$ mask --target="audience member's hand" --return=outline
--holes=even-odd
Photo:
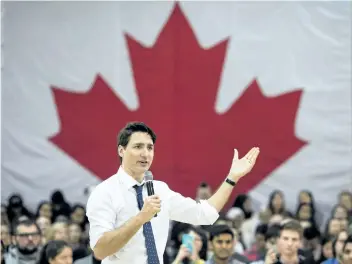
[[[274,249],[271,248],[271,250],[270,248],[266,254],[265,259],[265,264],[272,264],[276,262],[277,260],[277,255]]]
[[[186,257],[190,257],[191,255],[189,250],[186,246],[182,244],[180,247],[180,248],[176,257],[174,263],[179,263],[183,261]]]

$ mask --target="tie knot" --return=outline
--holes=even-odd
[[[138,186],[140,185],[134,185],[133,187],[136,191],[137,194],[142,194],[143,186],[143,185]]]

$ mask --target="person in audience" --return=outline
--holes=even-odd
[[[15,194],[9,197],[9,199],[7,209],[7,214],[9,222],[12,223],[17,219],[22,216],[25,216],[29,218],[32,218],[32,213],[24,206],[22,196],[18,194]]]
[[[205,200],[209,199],[212,195],[212,191],[210,185],[205,182],[202,182],[198,187],[196,193],[195,201]]]
[[[67,243],[67,242],[60,240],[52,240],[54,241],[50,241],[44,246],[40,256],[39,262],[37,263],[42,264],[72,264],[73,260],[72,255],[73,255],[72,250]]]
[[[39,227],[41,231],[42,237],[42,243],[43,245],[46,244],[47,240],[46,242],[47,230],[50,228],[51,224],[51,218],[48,218],[44,216],[39,216],[36,220],[36,222]]]
[[[14,229],[13,236],[14,234],[14,244],[9,247],[8,251],[5,255],[4,259],[6,264],[36,264],[38,260],[40,254],[41,246],[41,235],[40,230],[36,223],[30,220],[25,220],[17,223]]]
[[[214,225],[210,230],[210,243],[213,250],[213,254],[211,258],[205,264],[221,264],[225,263],[234,264],[240,264],[249,263],[249,260],[244,256],[233,251],[235,240],[234,235],[230,227],[226,225]]]
[[[36,218],[43,217],[44,217],[50,220],[51,223],[52,215],[52,206],[50,202],[48,201],[43,201],[38,205],[36,214]]]
[[[172,263],[173,264],[179,264],[183,263],[188,264],[188,263],[197,264],[204,264],[206,258],[207,248],[207,239],[204,244],[204,240],[202,234],[203,232],[199,229],[198,229],[191,227],[187,233],[188,234],[193,238],[192,252],[187,246],[188,245],[181,244],[179,250],[175,259]]]
[[[315,262],[318,262],[322,254],[321,237],[321,235],[319,231],[315,225],[312,225],[311,227],[303,229],[303,248],[308,251],[312,254]]]
[[[352,234],[350,234],[346,240],[343,246],[343,247],[341,255],[342,263],[345,264],[352,264]]]
[[[308,226],[306,227],[312,227],[312,226],[316,227],[315,214],[315,210],[311,203],[303,203],[298,206],[296,214],[296,219],[302,223],[309,222]],[[306,228],[305,226],[302,227]]]
[[[1,223],[1,241],[3,246],[3,250],[6,252],[11,243],[10,229],[8,224],[5,222]]]
[[[267,264],[295,263],[300,264],[309,264],[314,263],[314,259],[305,252],[300,250],[301,242],[303,235],[303,229],[300,224],[297,220],[284,220],[280,226],[280,234],[277,240],[277,246],[269,249],[266,254],[264,262]]]
[[[7,206],[5,204],[1,204],[1,215],[0,220],[1,218],[1,223],[3,223],[9,225],[10,225],[10,222],[8,218],[7,211]]]
[[[327,223],[325,230],[325,237],[332,237],[337,236],[341,229],[341,227],[340,220],[336,218],[330,218]]]
[[[278,190],[274,190],[270,195],[269,197],[268,204],[268,209],[271,211],[272,215],[278,214],[283,215],[286,213],[286,210],[284,196],[282,192]]]
[[[327,260],[328,259],[333,258],[333,237],[324,237],[321,242],[322,249],[320,258],[319,259],[317,262],[319,264]]]
[[[68,226],[66,223],[62,222],[56,222],[47,230],[46,235],[46,239],[47,241],[56,240],[62,240],[67,242],[69,241],[69,237]]]
[[[338,199],[338,204],[344,206],[347,210],[349,214],[349,218],[351,218],[352,216],[352,192],[347,191],[343,191],[339,194]]]
[[[343,264],[345,263],[341,262],[341,253],[342,253],[345,242],[347,240],[348,236],[347,232],[345,231],[340,231],[334,239],[332,244],[333,254],[332,258],[330,258],[323,262],[322,264]]]
[[[82,231],[81,226],[77,223],[70,223],[68,226],[68,234],[69,232],[68,240],[69,244],[73,250],[74,250],[82,246],[81,243],[81,239]]]
[[[347,208],[342,205],[338,204],[334,206],[331,212],[331,217],[337,219],[341,220],[342,219],[348,219],[348,212]]]
[[[71,212],[71,208],[69,204],[66,201],[64,197],[64,196],[60,190],[55,190],[52,194],[51,198],[52,208],[52,222],[54,223],[59,215],[63,215],[67,217],[70,217]]]
[[[269,227],[265,224],[261,224],[257,226],[255,233],[255,242],[250,249],[245,252],[244,254],[250,261],[254,261],[258,259],[264,254],[265,254],[266,249],[265,236],[267,232],[268,228]]]
[[[86,230],[85,229],[85,226],[88,221],[86,216],[86,212],[84,206],[80,204],[76,204],[72,207],[72,211],[70,216],[71,222],[76,223],[79,225],[80,225],[82,231]]]

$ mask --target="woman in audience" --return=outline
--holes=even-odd
[[[47,230],[46,235],[46,239],[47,241],[56,240],[62,240],[66,242],[70,241],[69,240],[68,224],[62,222],[58,222],[56,223],[55,223]]]
[[[334,206],[331,212],[331,217],[338,219],[348,219],[349,217],[347,208],[342,205],[338,204]]]
[[[268,202],[268,208],[270,211],[272,215],[279,214],[284,215],[282,216],[292,215],[286,209],[284,196],[282,192],[278,190],[275,190],[270,194]]]
[[[67,242],[60,240],[49,241],[43,248],[40,257],[39,264],[72,264],[73,261],[72,256],[72,250],[67,243]]]
[[[335,240],[331,237],[326,237],[328,238],[323,238],[321,242],[322,248],[321,255],[319,260],[318,263],[321,263],[327,260],[328,259],[333,258],[333,240]]]
[[[175,259],[172,263],[173,264],[189,263],[196,264],[204,264],[206,259],[207,259],[207,242],[208,240],[205,234],[202,230],[192,227],[191,227],[188,232],[185,233],[189,234],[192,238],[192,248],[191,252],[187,245],[181,244],[181,245]]]
[[[46,218],[50,220],[51,222],[52,216],[52,206],[50,202],[48,201],[43,201],[38,205],[36,214],[36,218],[41,217],[41,216]]]
[[[296,219],[301,222],[309,222],[310,224],[310,226],[312,226],[316,227],[315,214],[315,210],[311,203],[303,203],[298,206],[296,214]]]
[[[346,240],[348,236],[348,233],[345,231],[340,231],[334,239],[332,245],[333,253],[333,257],[323,262],[322,264],[343,264],[341,261],[341,255],[343,248],[344,243]]]

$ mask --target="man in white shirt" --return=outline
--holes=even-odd
[[[227,201],[237,181],[251,171],[259,154],[259,148],[253,148],[240,160],[236,149],[228,176],[215,193],[207,200],[196,201],[190,198],[186,198],[170,189],[166,183],[159,181],[154,181],[155,195],[148,196],[144,180],[144,173],[148,170],[152,163],[154,155],[154,146],[156,139],[155,133],[143,123],[129,123],[120,132],[118,138],[118,154],[120,158],[121,165],[117,173],[99,184],[92,192],[87,203],[87,214],[90,224],[90,245],[96,257],[102,260],[103,264],[162,264],[163,256],[168,236],[169,220],[173,220],[198,225],[212,225],[217,219],[220,211]]]

